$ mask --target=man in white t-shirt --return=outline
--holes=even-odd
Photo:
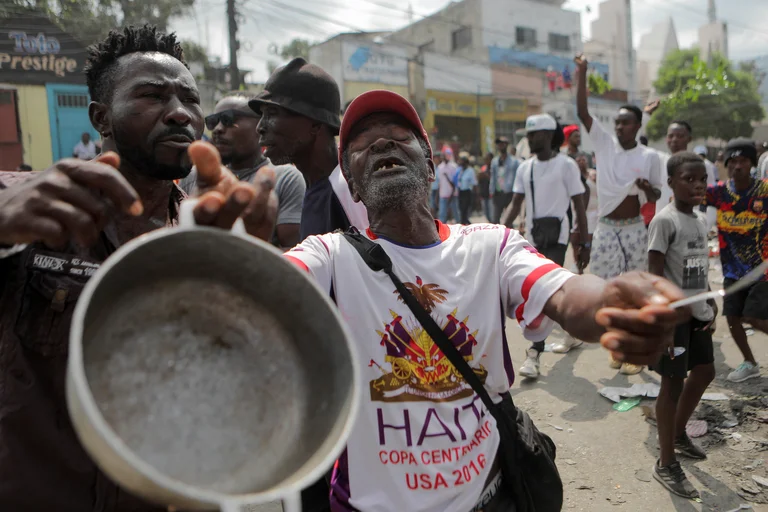
[[[93,160],[97,155],[97,149],[95,143],[91,139],[89,132],[84,132],[81,136],[81,141],[77,143],[73,149],[73,157],[83,160]]]
[[[531,241],[540,253],[560,266],[564,264],[571,229],[569,209],[572,202],[577,221],[583,235],[575,252],[579,255],[579,267],[583,269],[588,265],[589,257],[588,245],[588,233],[583,195],[585,191],[577,165],[573,159],[553,149],[553,138],[558,128],[557,123],[553,117],[546,113],[527,117],[526,131],[533,157],[522,163],[518,169],[514,185],[514,194],[511,207],[503,222],[507,227],[511,227],[519,214],[524,200],[526,207],[526,217],[530,225]],[[545,339],[533,343],[526,353],[526,360],[518,372],[525,377],[535,379],[540,375],[539,360],[545,346]]]
[[[598,225],[593,235],[590,271],[601,278],[608,279],[629,271],[647,271],[648,261],[647,253],[648,239],[646,225],[641,214],[641,207],[647,203],[654,203],[660,198],[662,183],[662,175],[658,153],[638,143],[637,135],[642,125],[642,111],[635,106],[627,105],[620,108],[615,121],[614,136],[590,115],[587,98],[587,78],[588,62],[582,55],[575,58],[578,70],[577,109],[578,115],[588,132],[596,152],[596,162],[599,217]],[[626,374],[635,374],[643,371],[641,367],[612,361],[611,366]]]
[[[388,254],[394,272],[444,330],[496,400],[509,389],[514,375],[504,334],[505,315],[515,316],[529,341],[544,340],[555,321],[582,339],[598,340],[620,359],[641,364],[656,361],[670,339],[679,314],[665,304],[684,296],[681,291],[659,277],[634,272],[608,284],[594,276],[575,276],[541,255],[516,232],[499,225],[446,226],[432,217],[426,199],[435,174],[427,135],[416,112],[407,100],[390,91],[371,91],[358,96],[347,108],[340,131],[340,161],[353,198],[366,204],[370,225],[364,234]],[[387,274],[372,271],[339,232],[310,237],[285,256],[310,274],[326,293],[331,293],[349,326],[364,384],[360,409],[346,449],[334,467],[331,500],[333,511],[509,511],[513,506],[498,469],[499,436],[494,418],[405,306]]]

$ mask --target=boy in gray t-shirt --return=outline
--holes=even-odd
[[[694,499],[699,497],[699,493],[688,480],[675,455],[676,450],[685,456],[696,459],[706,459],[706,453],[693,443],[686,433],[685,427],[706,389],[715,376],[712,334],[716,311],[714,300],[692,305],[692,319],[676,329],[673,348],[652,368],[661,375],[661,385],[656,405],[660,457],[654,467],[654,477],[671,492],[685,498]],[[706,219],[698,208],[705,198],[707,183],[706,167],[699,157],[692,153],[684,152],[673,155],[668,162],[668,182],[674,194],[674,200],[655,216],[649,226],[649,244],[648,251],[650,272],[665,277],[680,287],[688,296],[708,290],[708,252]]]

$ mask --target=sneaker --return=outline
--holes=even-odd
[[[639,373],[643,371],[644,366],[640,366],[627,363],[623,363],[620,368],[620,373],[627,375],[634,375]]]
[[[533,348],[530,348],[526,351],[527,357],[519,371],[521,375],[527,378],[534,379],[538,378],[540,374],[539,367],[539,363],[540,353]]]
[[[699,493],[693,486],[687,478],[679,462],[676,461],[669,465],[664,467],[659,466],[660,461],[658,459],[654,466],[653,475],[655,479],[671,492],[684,498],[691,499],[695,499],[700,498]]]
[[[748,361],[744,361],[732,372],[727,377],[728,381],[736,383],[742,382],[752,378],[760,377],[760,370],[759,366]]]
[[[552,352],[562,354],[569,352],[571,349],[576,348],[582,345],[583,341],[575,339],[570,335],[566,335],[565,339],[560,343],[556,344],[552,349]]]
[[[622,367],[622,363],[621,362],[616,360],[611,356],[609,362],[609,367],[616,370],[620,369]]]
[[[684,433],[675,440],[674,447],[679,453],[689,458],[702,460],[707,458],[706,453],[691,440],[687,433]]]

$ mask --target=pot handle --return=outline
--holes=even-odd
[[[197,226],[195,222],[193,211],[199,200],[190,198],[183,201],[180,206],[179,217],[179,227],[187,229],[193,228]],[[246,236],[247,234],[242,218],[238,218],[232,227],[231,231],[235,234],[242,236]]]
[[[282,499],[282,508],[283,512],[301,512],[301,497],[299,492],[293,492]],[[241,508],[247,505],[257,505],[262,503],[255,504],[245,499],[231,499],[223,502],[220,506],[220,512],[246,512]]]

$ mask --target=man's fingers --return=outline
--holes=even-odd
[[[209,143],[201,141],[195,141],[189,146],[188,151],[189,156],[197,171],[198,188],[203,189],[214,187],[221,181],[223,173],[221,159],[219,153],[213,145]]]
[[[231,229],[234,223],[245,211],[250,205],[255,193],[253,187],[246,183],[241,183],[235,187],[221,208],[213,224],[217,227],[224,229]]]
[[[100,197],[93,193],[85,187],[80,185],[67,177],[63,175],[58,175],[62,180],[50,180],[44,184],[52,195],[61,199],[88,213],[101,228],[105,222],[109,209],[108,204]]]
[[[641,309],[601,308],[597,313],[595,319],[598,324],[610,330],[618,329],[635,333],[652,334],[675,326],[679,321],[679,316],[677,311],[661,306],[648,306]]]
[[[120,210],[135,216],[139,215],[144,211],[138,194],[124,177],[113,166],[100,162],[86,162],[69,159],[58,163],[58,169],[75,182],[89,189],[96,189],[104,193]],[[113,157],[107,157],[106,160],[114,162],[117,156]]]
[[[600,341],[602,346],[611,352],[614,359],[618,361],[641,365],[651,365],[657,363],[662,353],[668,348],[671,338],[671,333],[665,337],[648,337],[640,336],[623,331],[611,331],[603,335]]]
[[[52,218],[57,221],[68,230],[75,239],[84,246],[90,246],[98,239],[99,233],[99,229],[94,220],[89,214],[73,205],[61,200],[54,200],[47,203],[44,208],[44,215]]]
[[[663,281],[661,277],[646,273],[632,272],[624,275],[620,278],[611,281],[610,285],[616,289],[618,296],[614,298],[628,307],[633,308],[641,308],[645,306],[653,304],[660,305],[665,305],[671,302],[677,295],[672,293],[673,297],[666,295],[676,289],[674,286],[670,288],[663,285],[657,286],[658,282]]]
[[[118,170],[120,163],[120,158],[118,154],[109,150],[108,152],[102,154],[97,157],[94,161],[108,165]]]

